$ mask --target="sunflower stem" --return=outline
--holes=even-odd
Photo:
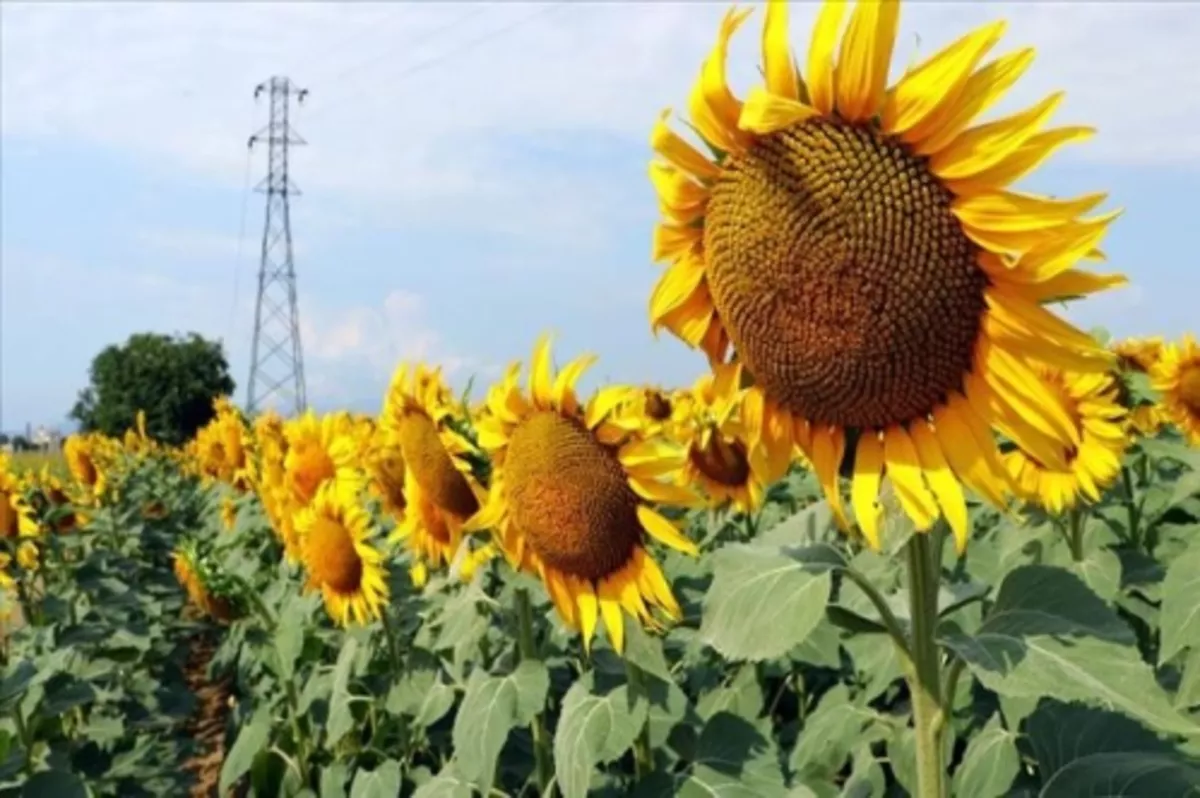
[[[1122,466],[1122,480],[1125,493],[1128,518],[1128,532],[1131,542],[1135,548],[1140,548],[1142,544],[1140,525],[1140,510],[1135,495],[1134,479],[1128,466]]]
[[[1085,511],[1078,507],[1073,507],[1068,514],[1068,531],[1067,538],[1073,560],[1077,563],[1082,562],[1084,558],[1084,520],[1086,516]]]
[[[400,649],[396,635],[388,610],[388,606],[385,605],[382,609],[380,615],[382,625],[387,642],[391,662],[393,678],[398,678],[403,671]]]
[[[535,769],[539,796],[550,796],[551,783],[554,774],[550,756],[549,742],[544,721],[543,714],[540,710],[535,716],[531,724],[535,758]],[[528,591],[524,588],[517,588],[515,593],[518,622],[518,642],[521,661],[540,661],[533,633],[532,608]]]
[[[943,734],[945,715],[942,701],[940,655],[935,636],[938,613],[938,591],[940,571],[940,546],[935,545],[935,531],[928,534],[918,533],[911,536],[907,546],[911,627],[910,653],[906,675],[913,706],[913,717],[916,740],[917,798],[945,798],[945,766],[943,760]]]
[[[639,783],[653,772],[653,758],[649,735],[649,724],[647,720],[642,726],[634,742],[635,775]],[[637,695],[646,696],[646,689],[644,676],[637,666],[625,660],[627,682],[631,693],[631,698],[636,700]]]

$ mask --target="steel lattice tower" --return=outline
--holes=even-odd
[[[285,401],[290,395],[297,415],[306,409],[306,396],[290,218],[289,198],[301,194],[289,176],[289,147],[306,143],[289,124],[289,110],[292,97],[302,104],[308,92],[299,88],[287,77],[275,76],[256,87],[254,94],[256,101],[264,91],[269,93],[270,113],[268,125],[249,138],[248,147],[264,141],[268,144],[268,173],[255,190],[266,195],[265,217],[262,238],[246,412],[253,415],[275,395],[283,401],[277,409],[286,413]]]

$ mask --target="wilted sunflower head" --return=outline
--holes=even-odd
[[[1161,393],[1163,413],[1174,423],[1191,446],[1200,446],[1200,346],[1192,335],[1188,334],[1181,340],[1166,345],[1157,364],[1153,367],[1152,378],[1154,387]]]
[[[384,511],[397,521],[403,518],[407,503],[404,493],[405,469],[403,455],[399,445],[383,428],[377,428],[367,455],[367,469],[370,489],[381,501]]]
[[[381,607],[386,603],[389,593],[382,557],[371,541],[372,529],[370,517],[358,502],[357,494],[333,481],[322,483],[310,504],[296,516],[296,526],[310,589],[320,589],[329,616],[341,626],[366,624],[379,617]]]
[[[436,369],[428,370],[422,365],[401,364],[395,373],[385,400],[380,422],[380,432],[387,448],[398,450],[403,465],[400,495],[404,503],[404,514],[390,538],[403,541],[416,562],[426,568],[439,568],[448,564],[461,543],[463,524],[479,510],[486,493],[473,474],[469,457],[479,454],[476,446],[456,430],[461,411]]]
[[[1098,502],[1104,489],[1120,475],[1121,459],[1128,444],[1126,410],[1119,402],[1117,384],[1112,376],[1105,374],[1072,374],[1043,366],[1039,371],[1043,379],[1059,393],[1062,404],[1067,407],[1078,434],[1079,443],[1063,449],[1060,456],[1066,467],[1051,467],[1019,449],[1005,453],[1004,459],[1020,497],[1057,514],[1075,506],[1081,497]]]
[[[585,355],[570,362],[554,376],[548,338],[541,339],[533,351],[527,395],[518,384],[521,364],[514,364],[489,394],[490,417],[479,426],[480,443],[493,455],[494,471],[487,507],[469,524],[472,529],[493,529],[501,549],[513,565],[540,576],[563,619],[570,627],[581,630],[585,645],[589,645],[600,617],[617,651],[623,647],[623,611],[644,623],[655,623],[649,607],[658,607],[675,619],[680,612],[660,568],[646,550],[646,533],[681,551],[695,554],[696,546],[652,506],[657,503],[695,504],[694,494],[660,478],[679,471],[685,454],[677,444],[647,434],[626,416],[619,418],[612,412],[628,400],[631,388],[607,387],[582,404],[575,392],[575,383],[595,359]]]
[[[309,409],[302,417],[288,421],[284,429],[287,445],[284,460],[284,480],[294,502],[300,508],[311,501],[322,484],[332,479],[344,484],[347,490],[356,490],[362,485],[362,476],[357,467],[358,446],[349,415],[343,412],[331,413],[319,418]]]
[[[909,69],[890,89],[887,82],[900,11],[896,1],[860,0],[842,31],[846,4],[826,1],[820,8],[801,75],[788,45],[787,4],[768,3],[762,40],[763,82],[739,100],[725,82],[727,44],[750,12],[729,12],[688,100],[689,120],[711,157],[667,128],[665,113],[650,137],[659,159],[650,166],[663,217],[654,235],[654,257],[669,264],[651,298],[651,320],[722,363],[733,350],[752,380],[747,417],[750,439],[772,451],[799,446],[812,462],[839,523],[848,525],[836,476],[849,459],[855,515],[869,542],[878,546],[879,486],[884,475],[896,485],[905,511],[922,531],[944,516],[964,546],[968,526],[960,481],[999,504],[1011,489],[993,437],[996,430],[1039,458],[1079,443],[1062,401],[1029,364],[1036,360],[1082,372],[1104,372],[1113,357],[1101,345],[1045,310],[1050,300],[1083,296],[1124,282],[1120,276],[1095,276],[1072,268],[1081,258],[1092,257],[1115,213],[1085,217],[1104,200],[1100,193],[1065,200],[1017,192],[1008,188],[1062,145],[1091,135],[1087,128],[1043,129],[1063,95],[1056,94],[1012,116],[968,127],[997,101],[1032,61],[1033,50],[1019,50],[984,63],[1005,27],[994,23],[967,35]]]

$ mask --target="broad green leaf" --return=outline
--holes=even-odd
[[[719,713],[709,719],[701,734],[697,749],[697,756],[690,775],[680,788],[678,798],[706,798],[713,795],[728,798],[785,798],[788,792],[774,746],[749,720],[727,713]]]
[[[549,686],[549,674],[541,662],[527,661],[521,663],[512,674],[500,677],[488,676],[480,670],[473,671],[466,685],[466,691],[454,722],[453,737],[458,772],[475,783],[485,794],[491,787],[496,767],[496,761],[513,727],[530,723],[544,705]]]
[[[701,696],[696,705],[696,711],[701,718],[707,720],[719,712],[727,712],[748,719],[756,718],[763,710],[764,698],[754,665],[741,665],[729,683]]]
[[[806,550],[786,550],[758,545],[733,545],[721,549],[713,556],[714,580],[706,598],[700,630],[701,638],[727,659],[758,661],[780,657],[802,642],[823,618],[830,591],[829,565],[805,559]]]
[[[1184,710],[1200,707],[1200,646],[1196,646],[1190,650],[1184,662],[1180,682],[1174,700],[1174,705],[1178,708]]]
[[[1083,560],[1069,563],[1070,569],[1080,577],[1090,589],[1106,602],[1114,601],[1120,592],[1121,582],[1121,563],[1117,554],[1109,548],[1096,547],[1086,553]]]
[[[334,762],[322,769],[320,777],[320,798],[346,798],[346,785],[349,778],[348,768],[343,762]]]
[[[564,798],[586,798],[594,769],[598,764],[611,761],[623,755],[632,745],[647,719],[647,701],[636,701],[624,685],[605,695],[592,694],[591,679],[585,677],[576,681],[565,695],[554,741],[553,750],[558,784]]]
[[[846,685],[838,684],[824,694],[816,708],[805,719],[796,745],[790,757],[790,768],[801,778],[831,779],[841,771],[853,750],[863,742],[884,738],[886,730],[881,718],[874,710],[859,706],[852,701]]]
[[[279,676],[281,680],[288,680],[294,677],[296,662],[303,648],[309,605],[297,596],[291,599],[280,614],[275,635],[274,645]]]
[[[1043,703],[1027,722],[1026,731],[1042,776],[1044,798],[1065,798],[1077,796],[1182,796],[1196,793],[1200,788],[1200,768],[1184,759],[1167,743],[1129,718],[1102,710],[1050,701]]]
[[[646,632],[639,623],[625,623],[625,650],[623,655],[625,660],[633,664],[645,673],[666,682],[672,682],[673,678],[663,652],[663,644],[661,639]]]
[[[471,782],[463,779],[456,774],[454,764],[450,763],[435,776],[420,786],[413,794],[413,798],[472,798],[473,792]]]
[[[1161,632],[1160,663],[1167,662],[1186,647],[1200,647],[1200,543],[1193,543],[1184,553],[1169,564],[1162,586],[1162,603],[1160,616]]]
[[[325,738],[326,747],[334,747],[354,726],[354,718],[351,707],[351,695],[349,689],[349,682],[358,644],[356,639],[347,636],[340,651],[334,668]]]
[[[806,546],[818,543],[826,539],[832,529],[833,517],[827,502],[823,500],[814,503],[761,533],[758,537],[760,544],[768,546]]]
[[[47,798],[51,796],[55,798],[88,798],[89,792],[82,779],[77,775],[69,771],[56,769],[37,773],[27,780],[22,787],[21,794],[22,798]]]
[[[271,713],[267,708],[255,713],[251,720],[239,730],[237,737],[227,754],[221,770],[219,785],[219,792],[223,795],[244,775],[249,771],[257,754],[269,744],[272,726]]]
[[[0,684],[0,710],[7,711],[15,701],[19,701],[40,671],[35,664],[28,660],[21,660],[11,668]]]
[[[882,767],[872,751],[870,744],[861,744],[852,756],[852,769],[840,794],[840,798],[881,798],[885,794],[886,780]]]
[[[401,764],[394,760],[386,760],[372,770],[360,770],[356,773],[351,787],[350,798],[395,798],[400,794],[402,782]]]
[[[66,674],[57,674],[44,685],[45,694],[38,711],[47,716],[55,716],[63,714],[79,706],[84,706],[96,700],[96,692],[91,685]]]
[[[962,762],[952,777],[953,795],[970,796],[974,798],[996,798],[1007,794],[1020,769],[1020,755],[1016,746],[1016,735],[1003,728],[997,716],[993,716],[981,731],[972,737],[964,754]]]

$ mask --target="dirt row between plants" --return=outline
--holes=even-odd
[[[184,772],[192,774],[195,780],[189,792],[190,798],[222,798],[218,793],[220,775],[225,755],[226,723],[232,694],[228,680],[210,681],[208,667],[216,651],[218,642],[212,631],[198,633],[192,638],[184,678],[196,701],[194,713],[187,726],[187,731],[193,742],[193,753],[183,765]]]

